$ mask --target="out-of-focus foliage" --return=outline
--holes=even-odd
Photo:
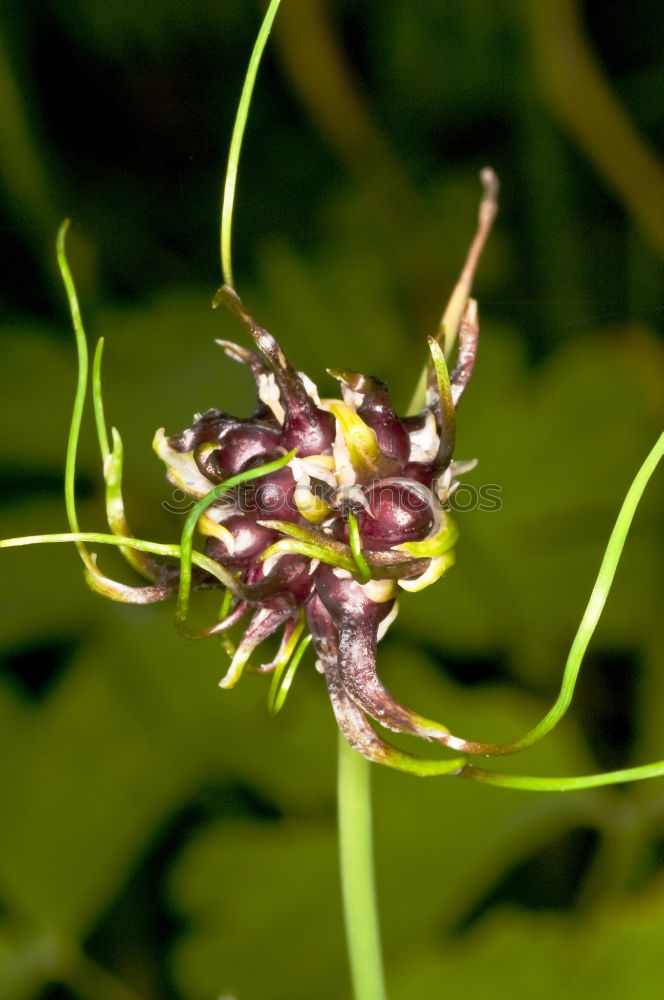
[[[461,510],[457,567],[435,589],[403,597],[400,617],[379,652],[383,676],[400,697],[472,738],[504,739],[530,726],[550,701],[622,495],[661,424],[660,264],[650,228],[635,209],[648,190],[621,197],[584,138],[584,87],[573,129],[546,81],[540,24],[526,0],[361,4],[354,0],[286,0],[261,73],[240,173],[235,274],[244,297],[298,365],[329,390],[325,366],[342,366],[383,376],[404,406],[472,230],[479,168],[489,161],[503,178],[502,210],[477,280],[483,334],[477,371],[460,410],[458,456],[481,458],[468,484],[500,487],[501,510]],[[280,717],[267,717],[265,680],[248,676],[232,694],[217,692],[225,656],[216,642],[186,643],[172,630],[172,607],[108,606],[84,588],[74,551],[56,546],[0,553],[0,804],[0,995],[11,1000],[196,1000],[228,994],[240,1000],[341,1000],[348,997],[334,830],[334,726],[322,680],[306,660]],[[240,413],[252,408],[250,383],[212,342],[244,336],[207,306],[218,281],[217,199],[235,105],[261,10],[255,3],[83,2],[25,5],[9,0],[0,16],[2,327],[0,331],[1,537],[65,528],[61,476],[75,374],[74,348],[53,264],[54,231],[60,216],[73,216],[73,255],[90,335],[104,335],[107,412],[126,442],[126,502],[137,535],[175,541],[183,519],[160,505],[174,500],[149,445],[158,425],[174,433],[209,405]],[[393,1000],[444,994],[532,997],[648,995],[661,979],[663,783],[556,797],[505,791],[443,779],[424,781],[380,770],[376,772],[377,871]],[[662,758],[661,552],[654,536],[662,476],[649,487],[584,670],[573,712],[543,746],[496,766],[543,774],[571,774]],[[642,0],[630,7],[586,2],[577,9],[599,77],[644,144],[662,139],[661,106],[653,97],[661,67],[658,5]],[[103,525],[101,478],[91,427],[80,453],[81,522],[88,529]],[[101,565],[129,580],[116,553],[100,552]],[[567,0],[548,5],[562,19],[574,11]],[[627,166],[635,150],[616,146]]]

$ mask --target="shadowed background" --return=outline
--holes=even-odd
[[[481,166],[490,163],[502,178],[501,211],[476,280],[482,332],[477,370],[460,409],[457,457],[481,459],[467,483],[500,487],[500,511],[459,511],[458,566],[431,590],[402,598],[400,616],[379,651],[381,675],[402,699],[471,739],[506,739],[532,725],[550,703],[623,494],[661,426],[664,173],[654,150],[662,142],[662,24],[655,0],[616,5],[566,0],[405,0],[367,5],[353,0],[284,0],[258,79],[240,170],[234,248],[236,284],[251,310],[327,395],[334,391],[324,367],[345,367],[381,376],[405,407],[474,228]],[[174,633],[171,604],[142,608],[107,604],[85,588],[74,551],[57,546],[0,552],[0,994],[12,1000],[196,1000],[228,994],[240,1000],[348,1000],[335,849],[335,727],[322,680],[306,658],[281,716],[267,717],[265,679],[247,676],[232,694],[217,691],[226,656],[214,640],[188,643]],[[215,336],[245,341],[243,331],[208,307],[217,284],[219,192],[236,105],[261,12],[260,3],[101,0],[29,5],[7,0],[0,15],[0,305],[0,537],[66,529],[61,476],[76,373],[74,344],[52,250],[59,221],[71,216],[70,253],[90,338],[104,335],[106,415],[125,438],[125,500],[136,535],[175,542],[183,521],[150,444],[157,426],[175,434],[208,406],[246,415],[253,406],[251,382],[213,343]],[[391,1000],[440,995],[533,997],[645,995],[660,980],[664,915],[664,798],[662,782],[557,797],[374,771],[379,889]],[[655,532],[661,474],[643,501],[568,719],[541,747],[497,766],[525,773],[573,775],[664,757],[660,553]],[[78,477],[82,526],[103,529],[102,477],[89,412]],[[99,552],[105,572],[135,583],[115,552]],[[202,594],[201,621],[215,610]]]

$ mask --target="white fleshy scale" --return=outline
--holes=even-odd
[[[223,543],[226,548],[229,555],[234,556],[236,547],[235,536],[230,531],[217,521],[214,520],[205,513],[200,516],[197,523],[197,530],[208,537],[212,537]]]
[[[222,502],[223,494],[221,498],[207,509],[205,515],[208,519],[212,520],[219,524],[223,524],[223,522],[238,511],[239,508],[234,498],[227,503]]]
[[[466,474],[468,472],[472,471],[478,464],[479,459],[475,458],[471,460],[467,460],[453,461],[450,466],[453,477]]]
[[[386,617],[379,625],[377,631],[377,642],[380,642],[383,638],[391,625],[397,617],[399,612],[399,606],[398,601],[395,601],[393,608]]]
[[[289,465],[297,484],[305,487],[310,487],[310,477],[320,480],[333,487],[337,486],[333,466],[333,456],[315,455],[304,458],[293,457]]]
[[[436,429],[435,417],[431,411],[427,411],[423,427],[410,433],[410,461],[425,464],[432,462],[438,453],[440,439]]]
[[[333,567],[332,571],[334,576],[338,578],[344,580],[348,579],[352,579],[352,574],[348,571],[342,568],[338,567]]]
[[[268,576],[273,570],[276,565],[277,561],[286,553],[276,553],[264,560],[263,565],[263,570],[264,576]]]
[[[258,376],[257,383],[258,395],[262,402],[269,407],[280,425],[283,425],[285,418],[285,411],[280,399],[280,393],[273,373],[263,373]]]
[[[345,383],[341,382],[341,390],[344,403],[356,411],[360,407],[364,399],[364,394],[363,394],[352,389]]]
[[[171,484],[182,489],[190,496],[200,499],[211,491],[215,485],[201,473],[193,458],[193,452],[181,453],[176,451],[170,447],[164,428],[159,428],[156,433],[153,443],[153,447],[157,455],[167,465],[167,477]]]
[[[309,486],[310,481],[308,475],[296,481],[294,489],[294,497],[297,507],[301,512],[303,507],[306,511],[313,505],[314,498]]]
[[[318,388],[311,378],[306,373],[299,371],[298,374],[302,381],[308,395],[316,404],[320,406],[320,400]]]
[[[340,487],[348,487],[354,485],[356,481],[356,474],[351,462],[347,445],[339,421],[336,419],[336,433],[333,445],[333,453],[335,468],[336,483]]]
[[[435,494],[440,502],[444,503],[453,493],[458,488],[459,484],[456,477],[471,471],[479,464],[477,459],[452,462],[450,465],[435,482],[433,488]]]
[[[454,554],[452,550],[438,557],[432,559],[426,571],[415,579],[399,580],[398,585],[403,589],[410,592],[417,592],[422,590],[436,582],[454,563]]]
[[[371,512],[367,498],[363,487],[353,485],[341,487],[337,490],[334,500],[336,504],[340,504],[342,501],[355,506],[361,506],[369,516],[375,519],[375,515]]]
[[[394,580],[386,579],[380,580],[372,579],[362,586],[362,588],[367,597],[374,603],[383,603],[393,598],[396,590],[396,586]]]

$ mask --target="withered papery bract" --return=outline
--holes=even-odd
[[[197,529],[206,537],[205,554],[235,576],[236,591],[226,617],[207,631],[216,635],[246,616],[246,628],[221,687],[232,687],[256,648],[267,637],[282,629],[281,649],[273,661],[253,669],[273,671],[305,614],[338,723],[351,745],[372,760],[388,761],[390,749],[368,722],[367,716],[387,728],[465,750],[471,746],[399,704],[383,685],[376,672],[376,645],[396,616],[399,590],[417,591],[435,582],[453,564],[456,529],[443,506],[455,487],[460,465],[453,462],[456,407],[472,372],[478,341],[477,303],[468,298],[460,323],[458,363],[449,377],[440,347],[431,339],[432,364],[425,408],[418,415],[402,418],[394,412],[387,385],[378,379],[335,368],[328,371],[340,382],[342,399],[321,399],[311,379],[293,367],[272,335],[253,320],[232,288],[223,285],[215,300],[228,306],[252,336],[257,353],[227,341],[218,341],[229,356],[251,369],[259,399],[252,418],[241,420],[214,408],[196,416],[192,425],[169,439],[161,430],[154,441],[157,452],[166,463],[169,481],[197,500],[231,477],[296,450],[288,465],[222,493],[198,520]],[[197,586],[221,585],[200,571],[194,581]]]

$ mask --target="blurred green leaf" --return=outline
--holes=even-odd
[[[572,1000],[600,996],[608,1000],[648,994],[659,977],[661,967],[659,945],[664,927],[664,899],[661,883],[643,898],[605,910],[584,921],[574,922],[552,915],[526,915],[513,911],[497,911],[463,938],[440,943],[432,942],[413,953],[393,977],[392,992],[395,1000],[408,1000],[415,996],[436,995],[438,991],[450,992],[462,1000],[480,995],[493,995],[508,982],[510,996],[517,1000],[546,1000],[564,995]]]

